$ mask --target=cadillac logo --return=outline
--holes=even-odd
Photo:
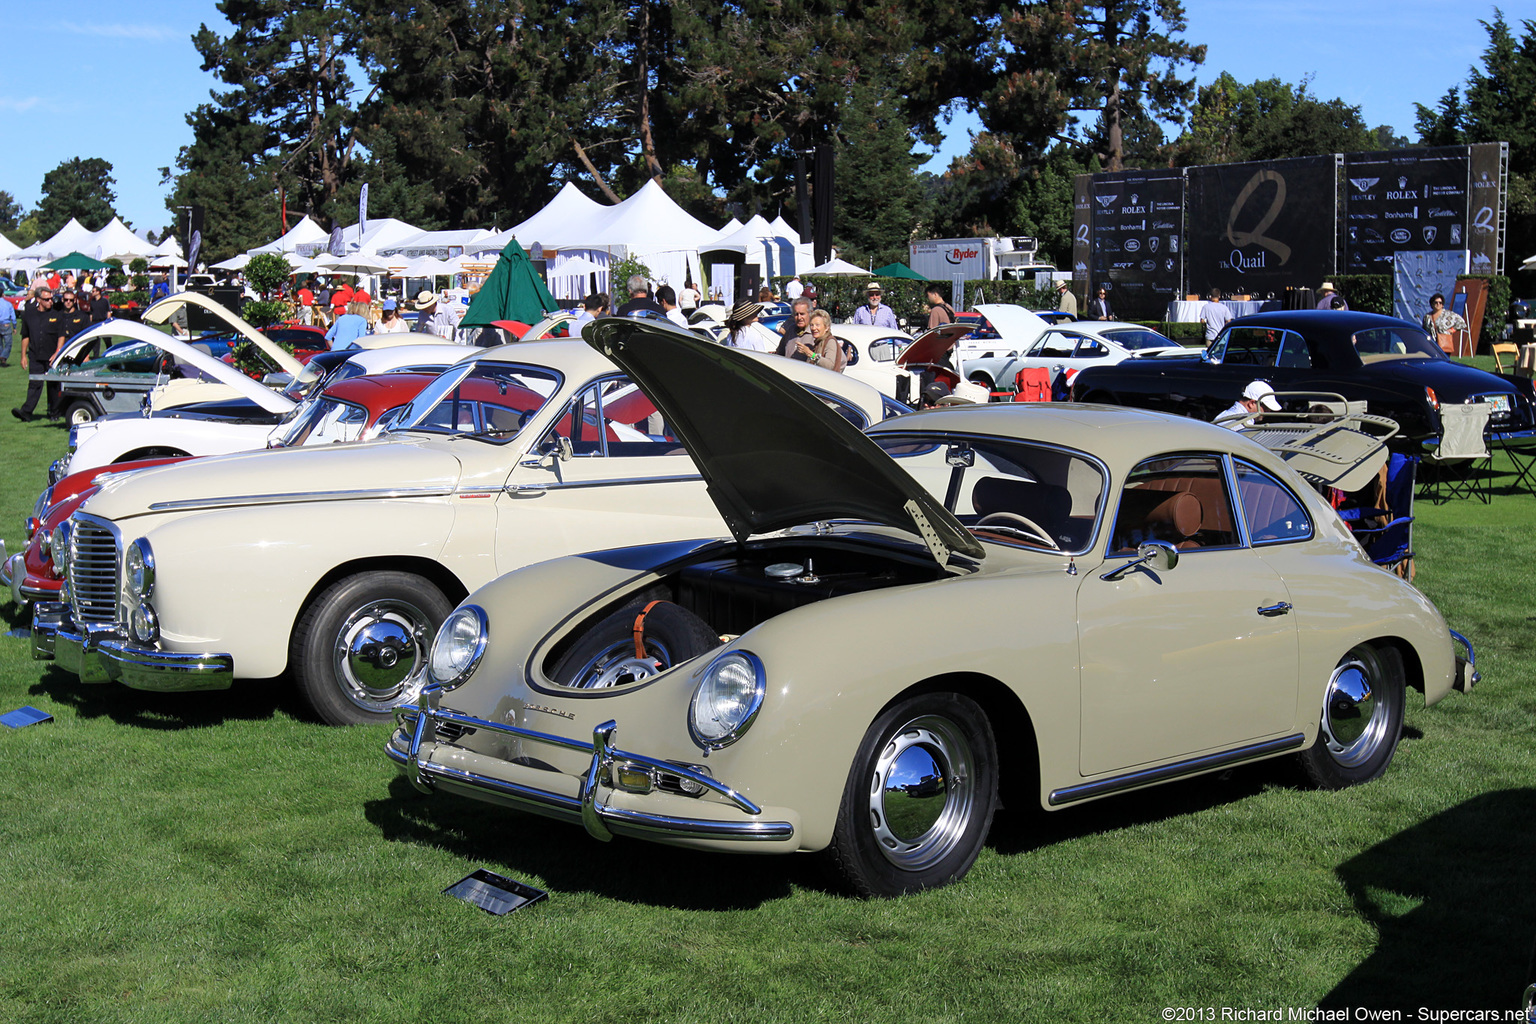
[[[1409,231],[1403,228],[1399,228],[1392,231],[1390,235],[1392,242],[1399,244],[1404,244],[1408,242],[1411,236]]]
[[[1437,228],[1434,226],[1423,226],[1422,233],[1425,245],[1432,245],[1437,235]]]

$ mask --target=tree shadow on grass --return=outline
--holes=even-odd
[[[27,693],[43,697],[72,710],[83,721],[103,717],[122,725],[161,730],[193,729],[219,725],[231,721],[267,721],[282,712],[302,719],[305,715],[293,686],[284,678],[261,680],[237,680],[229,690],[163,693],[134,690],[117,683],[87,684],[68,671],[50,664]]]
[[[365,803],[364,814],[386,840],[440,848],[514,878],[537,877],[543,885],[567,894],[584,892],[627,903],[692,910],[724,911],[746,909],[789,896],[796,887],[832,891],[819,859],[796,855],[762,856],[702,852],[620,837],[605,843],[590,837],[581,826],[485,804],[450,794],[421,795],[401,776],[390,784],[390,797]]]
[[[1407,1020],[1419,1009],[1514,1009],[1525,986],[1536,934],[1536,790],[1527,788],[1484,793],[1397,834],[1343,863],[1336,869],[1359,913],[1374,925],[1380,937],[1374,952],[1354,969],[1318,1004],[1325,1009],[1360,1008],[1402,1010]]]

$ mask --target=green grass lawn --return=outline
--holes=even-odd
[[[1285,762],[1266,763],[1050,814],[1019,806],[1000,812],[993,840],[963,884],[914,897],[869,903],[839,895],[809,858],[714,857],[621,840],[601,845],[578,828],[414,792],[382,758],[384,728],[324,729],[300,714],[285,685],[245,685],[223,694],[158,696],[89,685],[31,657],[26,639],[0,637],[0,712],[28,703],[53,713],[54,722],[0,735],[0,1021],[814,1022],[1162,1021],[1162,1007],[1258,1009],[1325,1007],[1485,1009],[1515,1007],[1536,935],[1536,699],[1530,686],[1536,610],[1536,498],[1508,493],[1501,477],[1492,503],[1418,504],[1419,584],[1476,644],[1485,681],[1473,694],[1410,710],[1399,756],[1383,780],[1339,794],[1303,790]],[[0,535],[16,551],[25,517],[66,437],[60,426],[12,420],[25,383],[16,366],[0,373]],[[547,902],[499,919],[439,893],[479,866],[549,889]],[[23,625],[6,604],[4,629]]]

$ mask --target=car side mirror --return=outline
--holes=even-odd
[[[1132,569],[1143,565],[1157,572],[1166,572],[1176,567],[1179,560],[1178,550],[1169,542],[1153,540],[1141,543],[1137,550],[1137,557],[1102,575],[1101,580],[1117,581]]]
[[[569,461],[573,455],[572,441],[567,437],[560,436],[539,443],[532,457],[522,460],[521,465],[527,468],[553,468],[557,461]]]

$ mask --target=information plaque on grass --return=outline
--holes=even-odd
[[[478,869],[443,891],[480,908],[493,915],[501,916],[543,899],[547,896],[546,892],[486,870]]]
[[[12,729],[16,729],[52,720],[52,715],[39,709],[29,706],[25,706],[0,716],[0,724]]]

